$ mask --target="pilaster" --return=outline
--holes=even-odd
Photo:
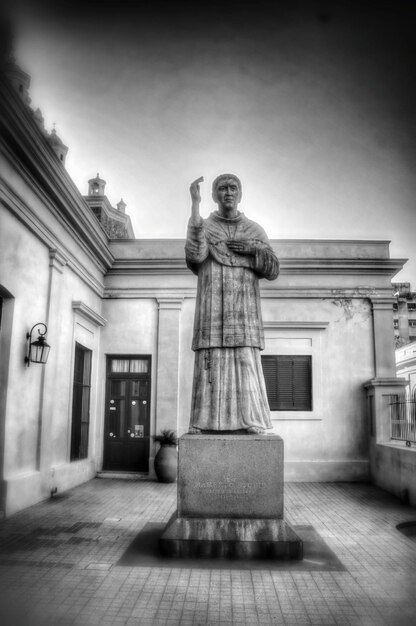
[[[404,396],[407,383],[406,379],[402,378],[375,378],[364,384],[367,394],[368,411],[370,422],[370,437],[372,442],[379,443],[389,442],[391,437],[390,416],[390,404],[393,397],[399,396]]]
[[[393,321],[393,304],[396,298],[390,297],[376,298],[371,299],[373,316],[374,350],[374,356],[375,378],[390,378],[395,377],[396,372]]]
[[[49,286],[46,318],[45,322],[48,328],[47,340],[51,347],[48,363],[43,366],[40,404],[39,411],[39,433],[38,456],[38,467],[42,476],[42,487],[46,496],[53,485],[53,478],[50,474],[51,470],[52,449],[51,442],[51,427],[53,416],[54,399],[57,392],[56,385],[57,373],[59,365],[60,317],[60,303],[61,277],[67,264],[67,258],[57,249],[49,249]]]
[[[161,429],[167,429],[177,430],[178,417],[179,383],[178,379],[179,373],[179,342],[180,320],[183,298],[168,298],[158,297],[158,348],[156,390],[156,430],[157,434]]]

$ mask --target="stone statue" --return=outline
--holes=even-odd
[[[264,347],[264,336],[260,303],[259,278],[275,279],[279,272],[279,264],[263,229],[236,209],[242,197],[241,181],[234,174],[224,174],[217,177],[213,183],[212,196],[219,208],[203,220],[199,214],[201,176],[191,184],[192,212],[189,222],[185,249],[187,265],[198,277],[197,294],[192,348],[195,352],[195,359],[190,426],[189,433],[244,430],[251,434],[263,434],[272,427],[260,356],[260,352]]]

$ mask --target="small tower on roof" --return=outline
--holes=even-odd
[[[88,195],[84,196],[84,200],[95,216],[110,239],[130,239],[134,238],[134,233],[130,218],[126,213],[126,203],[121,199],[116,208],[113,208],[109,200],[105,194],[106,181],[100,177],[98,172],[97,176],[88,181]]]
[[[121,198],[121,199],[117,205],[116,204],[118,211],[120,211],[121,213],[125,213],[126,207],[127,206],[125,202],[124,203],[123,198]]]
[[[99,173],[97,173],[96,177],[88,181],[89,188],[88,191],[88,196],[105,196],[105,189],[106,181],[100,178]]]
[[[9,57],[2,69],[5,76],[6,76],[25,104],[30,104],[31,100],[29,96],[30,79],[30,75],[21,69],[17,63],[12,53],[10,53]]]
[[[59,159],[64,166],[65,160],[68,152],[68,148],[62,141],[57,134],[55,128],[53,128],[52,132],[48,135],[47,139],[50,145]]]

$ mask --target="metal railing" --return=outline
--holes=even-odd
[[[391,439],[405,441],[409,447],[412,443],[416,443],[416,400],[399,400],[390,403],[390,411]]]

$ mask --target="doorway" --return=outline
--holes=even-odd
[[[103,469],[114,471],[149,472],[150,422],[151,356],[107,356],[107,374]]]
[[[5,452],[6,426],[6,414],[9,374],[10,369],[9,366],[10,359],[13,323],[13,318],[15,298],[1,284],[0,286],[0,378],[1,382],[0,387],[0,519],[6,514],[7,494],[7,483],[4,476],[5,472],[4,464]],[[21,362],[23,363],[24,354],[20,354]],[[39,458],[35,459],[38,463]]]

